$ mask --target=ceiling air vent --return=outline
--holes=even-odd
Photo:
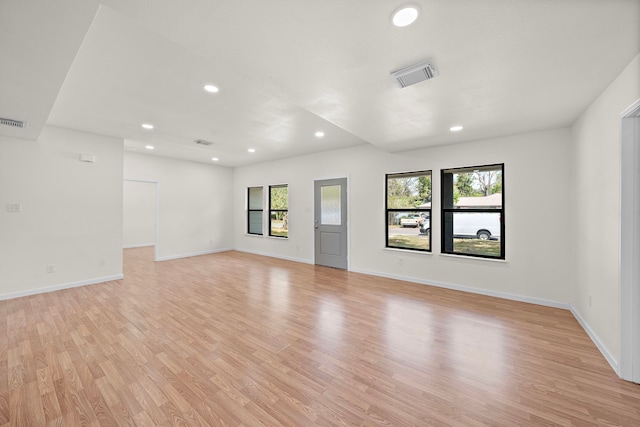
[[[201,139],[196,139],[194,142],[199,145],[208,146],[215,144],[213,142]]]
[[[432,79],[439,74],[430,61],[425,61],[409,67],[390,73],[400,87],[402,88],[427,80]]]
[[[22,128],[26,128],[28,124],[27,122],[15,120],[4,118],[0,118],[0,124],[13,127]]]

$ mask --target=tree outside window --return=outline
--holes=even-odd
[[[288,185],[283,185],[269,186],[269,210],[270,214],[269,223],[269,236],[288,238]]]

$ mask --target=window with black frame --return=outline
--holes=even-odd
[[[431,195],[432,191],[431,178],[431,171],[414,172],[387,174],[385,183],[386,187],[386,204],[385,208],[386,218],[386,247],[391,248],[431,252]]]
[[[504,182],[504,164],[495,164],[482,166],[447,169],[441,171],[442,219],[442,242],[441,249],[442,253],[488,258],[505,259]]]
[[[269,236],[277,237],[288,238],[288,185],[284,184],[285,185],[279,185],[269,186]]]
[[[263,194],[263,187],[248,187],[247,206],[248,206],[247,229],[248,234],[263,235],[263,205],[264,201]]]

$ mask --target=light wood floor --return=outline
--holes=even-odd
[[[154,263],[150,248],[125,250],[125,280],[4,301],[0,301],[0,320],[7,328],[0,341],[0,426],[151,425],[300,426],[380,426],[542,426],[640,425],[640,386],[619,380],[570,312],[234,252]]]

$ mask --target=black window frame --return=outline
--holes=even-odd
[[[430,190],[431,194],[431,203],[433,203],[433,170],[422,170],[420,171],[416,171],[385,174],[385,191],[384,195],[385,199],[385,248],[410,251],[432,253],[432,232],[433,228],[432,215],[432,207],[428,208],[389,208],[389,197],[388,193],[389,189],[389,179],[405,177],[414,177],[426,176],[428,175],[431,181],[431,186]],[[395,214],[401,213],[405,212],[423,212],[427,214],[430,222],[430,231],[428,235],[429,243],[429,249],[420,249],[389,245],[389,222],[390,214]]]
[[[264,236],[264,187],[262,186],[247,187],[247,234]],[[252,212],[258,212],[262,213],[261,218],[261,233],[256,233],[251,231],[251,216]],[[251,189],[261,189],[261,209],[251,209]]]
[[[288,229],[287,225],[287,235],[285,236],[276,235],[272,233],[273,228],[272,227],[272,213],[277,212],[285,212],[287,216],[287,224],[288,222],[288,211],[289,211],[288,207],[289,195],[288,190],[289,184],[279,184],[277,185],[269,185],[269,191],[268,195],[269,205],[269,236],[272,237],[287,239],[289,236]],[[287,209],[272,209],[272,188],[287,188]]]
[[[505,240],[505,178],[504,163],[497,163],[477,166],[441,169],[441,253],[469,257],[489,259],[506,260]],[[500,244],[500,252],[499,256],[486,255],[474,253],[456,252],[454,249],[453,240],[455,235],[453,232],[453,212],[478,213],[499,213],[500,236],[499,240]],[[501,204],[499,208],[485,208],[477,207],[469,208],[455,207],[453,204],[454,195],[453,182],[453,175],[457,173],[472,172],[485,170],[494,170],[499,168],[501,175]],[[451,175],[450,179],[444,175]],[[451,218],[450,222],[447,218]]]

